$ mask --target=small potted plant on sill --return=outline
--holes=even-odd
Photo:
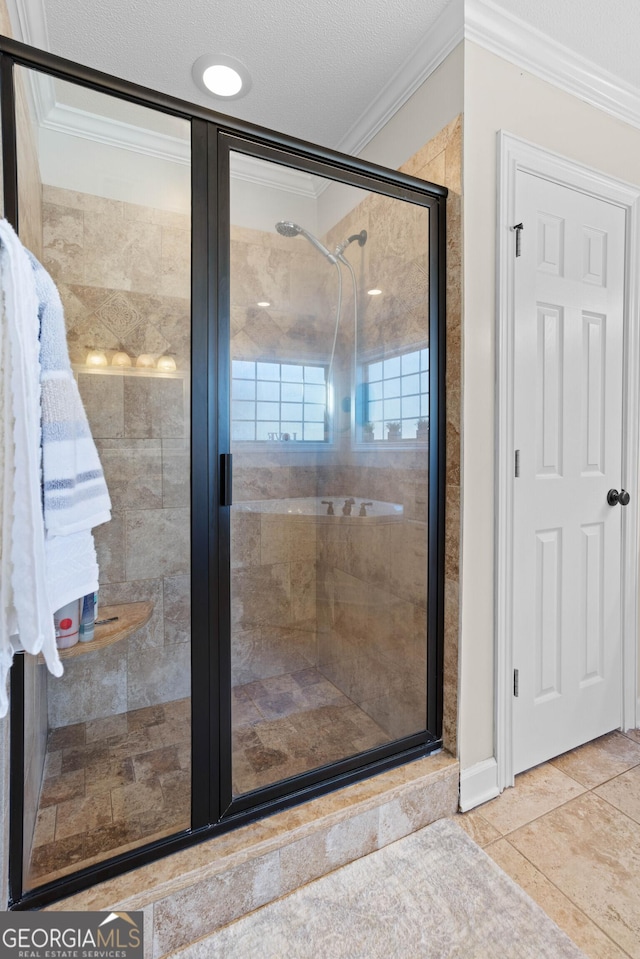
[[[387,422],[386,426],[387,428],[387,436],[388,440],[392,441],[401,440],[401,422]]]
[[[363,442],[370,442],[374,441],[374,422],[368,421],[363,424]]]
[[[428,441],[429,437],[429,419],[418,419],[416,426],[416,439],[420,441]]]

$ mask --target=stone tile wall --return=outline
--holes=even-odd
[[[443,731],[445,747],[455,754],[457,749],[458,691],[458,642],[459,630],[461,519],[461,489],[462,297],[462,206],[463,200],[462,153],[463,119],[461,115],[446,126],[405,164],[400,168],[402,172],[447,186],[449,193],[447,203],[447,231],[446,398],[447,420],[446,447],[445,586],[444,687],[444,720]]]
[[[298,671],[317,664],[316,561],[317,528],[313,517],[304,517],[232,511],[232,680],[234,687],[266,678]]]
[[[64,678],[49,683],[49,721],[53,728],[186,697],[190,693],[189,506],[190,223],[188,217],[52,187],[43,186],[44,263],[58,285],[65,309],[70,354],[73,364],[84,364],[89,348],[100,348],[110,360],[116,350],[123,350],[134,358],[142,353],[174,355],[177,366],[176,376],[147,375],[139,371],[78,372],[78,384],[101,458],[113,505],[112,521],[94,530],[100,568],[100,604],[151,600],[155,607],[150,622],[126,642],[67,661]]]

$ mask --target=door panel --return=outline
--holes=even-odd
[[[429,418],[429,209],[357,186],[341,184],[341,203],[331,207],[337,185],[315,174],[317,201],[280,189],[277,194],[242,177],[245,155],[230,151],[230,447],[234,460],[234,494],[230,514],[230,548],[232,732],[232,796],[240,797],[425,732],[427,727],[428,442],[421,427]],[[266,182],[293,179],[279,163],[261,159]]]
[[[620,726],[621,718],[621,631],[620,606],[622,506],[608,506],[607,491],[621,488],[625,214],[622,209],[526,173],[517,174],[517,214],[524,224],[522,255],[516,262],[515,312],[514,445],[519,451],[519,476],[514,481],[514,667],[518,670],[519,690],[514,702],[514,769],[516,773]]]

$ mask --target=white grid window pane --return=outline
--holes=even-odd
[[[384,360],[383,364],[384,376],[385,380],[393,377],[397,377],[401,374],[400,356],[396,356]]]
[[[401,382],[399,377],[390,379],[384,381],[384,394],[385,398],[396,397],[400,396]]]
[[[325,412],[325,405],[316,405],[309,404],[305,406],[305,422],[324,422]]]
[[[256,425],[254,421],[243,421],[237,420],[233,422],[232,435],[232,439],[235,441],[255,441]]]
[[[417,423],[419,419],[429,419],[429,379],[428,374],[429,348],[415,349],[364,365],[363,372],[365,402],[362,411],[363,422],[373,423],[375,440],[385,439],[387,432],[387,423],[399,422],[402,439],[416,439]]]
[[[256,367],[255,362],[247,361],[233,360],[233,378],[242,378],[255,379]]]
[[[281,400],[288,402],[297,402],[301,403],[303,398],[303,384],[301,383],[283,382],[281,386]]]
[[[282,381],[302,382],[303,378],[303,366],[291,365],[281,364],[281,377]]]
[[[324,432],[324,423],[315,423],[305,422],[304,427],[304,440],[307,441],[320,442],[325,440]]]
[[[386,421],[398,421],[400,418],[400,398],[396,399],[384,400],[384,412]]]
[[[326,411],[326,367],[274,362],[232,360],[232,438],[239,441],[285,441],[285,433],[289,441],[326,442],[324,423]]]
[[[407,397],[402,398],[402,420],[413,418],[418,419],[420,416],[420,397],[417,395]]]
[[[368,398],[370,404],[383,398],[383,382],[377,382],[369,383],[368,388]]]
[[[258,381],[256,385],[258,400],[275,401],[279,401],[280,397],[280,386],[279,382],[262,381]]]
[[[304,389],[304,397],[305,403],[312,404],[320,403],[324,405],[326,402],[326,387],[323,385],[317,385],[306,383]]]
[[[414,374],[405,376],[401,377],[402,391],[402,395],[407,396],[417,394],[420,392],[420,378],[418,374]]]
[[[368,378],[369,382],[383,379],[383,364],[379,362],[368,364]]]
[[[281,403],[281,416],[290,420],[294,420],[301,423],[303,418],[303,408],[302,403],[297,404],[295,403]]]
[[[257,378],[263,380],[276,380],[280,381],[281,377],[280,372],[280,364],[261,362],[257,362]]]
[[[259,420],[272,420],[277,422],[280,418],[280,406],[278,403],[264,402],[257,402],[257,409],[256,418]]]
[[[403,377],[413,373],[418,373],[420,369],[420,354],[417,350],[401,357],[401,368]]]
[[[233,379],[233,400],[255,400],[256,388],[255,380]]]
[[[237,401],[233,401],[232,406],[232,415],[234,420],[255,420],[255,416],[256,404],[252,402]]]

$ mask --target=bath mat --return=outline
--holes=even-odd
[[[525,892],[509,878],[454,821],[444,819],[337,870],[244,917],[172,955],[173,959],[302,959],[495,959],[587,959],[584,955]]]

